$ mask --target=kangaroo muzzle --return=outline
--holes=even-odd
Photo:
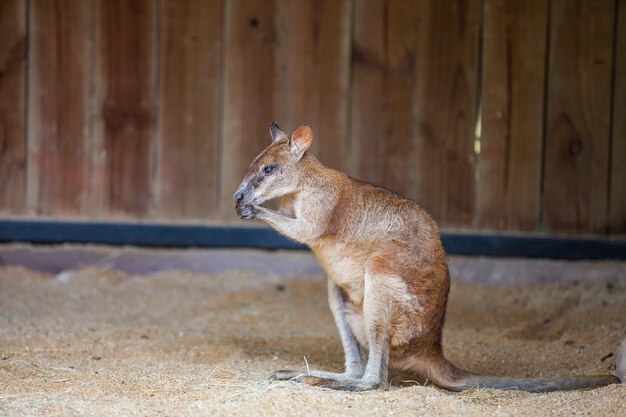
[[[254,201],[250,198],[253,194],[251,184],[242,184],[235,193],[233,197],[235,202],[235,207],[237,215],[242,219],[246,220],[255,218],[255,211],[253,205]]]

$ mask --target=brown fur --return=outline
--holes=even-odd
[[[260,218],[285,235],[309,246],[328,275],[330,293],[340,294],[330,301],[346,351],[347,376],[324,373],[306,378],[306,382],[338,389],[370,389],[387,383],[387,365],[416,372],[445,388],[456,390],[479,386],[533,390],[571,389],[617,382],[615,378],[567,380],[516,380],[477,376],[456,367],[444,357],[441,345],[442,329],[450,284],[446,258],[436,223],[418,204],[383,188],[351,178],[343,173],[324,166],[314,157],[304,152],[311,143],[314,134],[308,125],[300,126],[289,139],[274,122],[270,127],[273,141],[250,165],[235,197],[237,213],[244,219]],[[278,213],[260,206],[265,200],[281,197]],[[366,370],[358,353],[369,348],[370,358]],[[294,371],[279,371],[277,378],[285,379],[295,377]],[[271,174],[264,173],[267,166],[275,167]]]

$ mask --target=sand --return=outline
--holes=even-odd
[[[490,415],[553,415],[626,416],[626,384],[585,391],[539,394],[485,390],[451,393],[429,384],[416,384],[414,376],[393,374],[390,389],[361,393],[338,392],[290,382],[273,382],[266,379],[274,369],[288,368],[341,370],[343,358],[340,343],[327,305],[324,275],[284,276],[269,272],[230,270],[211,273],[168,271],[139,275],[125,273],[101,265],[48,274],[18,266],[0,267],[0,415],[182,416],[187,415],[437,415],[481,416]],[[456,282],[451,291],[444,345],[447,355],[457,364],[476,372],[515,376],[575,375],[613,373],[618,342],[626,336],[626,267],[617,276],[557,284],[494,285]]]

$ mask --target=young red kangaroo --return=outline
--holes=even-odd
[[[235,195],[237,213],[243,219],[260,219],[291,239],[309,245],[328,275],[328,298],[345,353],[345,373],[316,371],[307,372],[287,370],[277,371],[271,378],[283,380],[293,379],[328,388],[356,391],[374,389],[388,384],[387,366],[414,372],[444,388],[456,391],[477,387],[524,390],[534,392],[593,388],[624,381],[626,370],[626,341],[622,345],[617,361],[617,375],[579,376],[568,378],[512,378],[477,375],[458,368],[445,358],[441,347],[442,331],[449,288],[449,276],[445,254],[435,220],[415,203],[377,186],[350,178],[342,172],[325,167],[314,157],[306,152],[313,139],[312,127],[305,124],[296,129],[289,139],[274,121],[270,126],[272,143],[252,161]],[[280,196],[279,212],[260,206],[263,202]]]

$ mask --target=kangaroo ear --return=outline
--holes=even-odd
[[[289,148],[293,155],[299,160],[307,149],[308,149],[313,139],[313,131],[310,125],[306,124],[303,124],[294,131],[291,136],[289,143]]]
[[[274,121],[272,121],[269,126],[269,128],[271,136],[273,142],[283,139],[287,140],[288,139],[286,134],[279,128],[278,124]]]

